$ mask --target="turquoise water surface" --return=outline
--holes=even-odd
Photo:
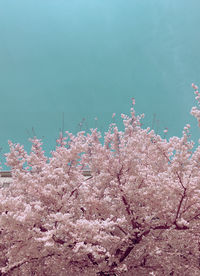
[[[195,102],[191,85],[192,81],[200,86],[200,37],[199,33],[200,25],[200,0],[194,0],[47,0],[0,0],[0,125],[1,129],[0,140],[1,154],[9,151],[7,140],[22,143],[28,151],[31,145],[27,138],[35,136],[44,140],[44,148],[47,154],[56,146],[55,142],[60,130],[68,130],[74,133],[81,129],[88,130],[92,127],[97,127],[104,132],[112,121],[112,113],[117,113],[116,121],[121,129],[120,113],[129,113],[132,96],[136,99],[136,113],[145,113],[144,127],[150,126],[163,136],[164,127],[168,127],[168,136],[181,136],[184,125],[190,123],[192,127],[192,138],[196,143],[200,135],[196,120],[189,114],[191,109]],[[2,154],[1,161],[5,162]]]

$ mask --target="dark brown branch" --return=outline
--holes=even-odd
[[[166,224],[165,225],[161,225],[153,227],[152,230],[166,230],[170,228],[171,226],[170,224],[170,226]]]
[[[193,220],[194,219],[196,219],[200,217],[200,213],[197,214],[187,221],[189,222]]]
[[[150,230],[147,230],[143,232],[140,236],[136,236],[136,238],[131,239],[132,245],[131,245],[128,247],[127,248],[124,253],[120,258],[119,261],[120,263],[124,261],[125,257],[126,259],[127,257],[131,252],[135,246],[136,244],[140,243],[140,242],[144,236],[145,236],[149,234]]]
[[[185,200],[186,192],[186,188],[184,188],[184,191],[179,202],[175,217],[174,222],[176,225],[176,221],[179,216],[180,211],[184,198]]]
[[[117,225],[116,227],[118,227],[126,236],[127,234],[128,233],[124,230],[123,229],[121,226]]]
[[[41,232],[47,232],[48,230],[48,229],[44,227],[41,225],[40,224],[39,228]]]
[[[90,253],[88,254],[87,255],[89,259],[92,263],[94,265],[98,265],[98,264],[95,260],[92,254]]]
[[[130,208],[129,204],[128,204],[126,199],[125,196],[122,196],[122,200],[125,206],[126,210],[129,216],[130,214],[131,216]]]
[[[132,250],[133,250],[134,246],[129,246],[125,251],[123,255],[120,257],[119,261],[120,263],[124,261],[125,258],[129,255]]]
[[[130,219],[132,226],[133,229],[139,228],[142,225],[140,224],[136,221],[134,219],[132,216],[132,214],[131,210],[130,205],[127,200],[121,187],[120,187],[120,191],[121,191],[123,195],[121,197],[123,203],[125,207],[125,209]],[[122,172],[123,167],[122,165],[122,169],[121,167],[119,174],[118,172],[117,177],[119,185],[120,186],[121,184],[120,176]]]
[[[75,198],[77,198],[78,190],[77,188],[75,189],[71,192],[70,197],[76,192]]]
[[[186,186],[185,188],[182,182],[182,180],[178,172],[176,172],[177,175],[180,183],[183,189],[186,190]]]
[[[90,179],[94,177],[92,176],[91,176],[87,178],[86,181],[90,180]]]
[[[8,272],[10,272],[17,268],[21,267],[23,264],[33,262],[31,261],[36,261],[40,259],[43,259],[54,256],[56,254],[52,253],[45,256],[40,257],[42,258],[31,258],[28,260],[26,260],[19,262],[16,264],[10,267],[6,272],[1,272],[0,270],[0,275],[3,276],[9,275],[8,274]]]
[[[54,242],[62,245],[66,243],[65,241],[59,238],[58,238],[54,235],[53,234],[52,238],[54,241]]]

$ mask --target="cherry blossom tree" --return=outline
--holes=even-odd
[[[7,155],[7,165],[12,168],[13,184],[0,190],[0,275],[88,275],[186,275],[200,275],[200,146],[193,150],[194,142],[190,141],[189,125],[184,126],[182,138],[171,137],[168,141],[155,134],[154,130],[141,128],[140,120],[145,115],[136,116],[133,101],[130,116],[122,114],[124,130],[120,131],[115,123],[111,124],[108,130],[104,135],[104,142],[100,142],[101,136],[97,129],[91,129],[91,133],[79,132],[76,136],[66,131],[66,136],[60,135],[56,149],[51,152],[51,157],[47,159],[42,148],[42,142],[36,138],[32,139],[32,149],[29,155],[22,146],[9,141],[10,151]],[[196,117],[200,126],[200,111],[198,107],[192,107],[191,114]],[[197,86],[193,85],[198,103],[200,106],[200,95]],[[84,169],[89,169],[91,175],[86,178],[83,174]]]

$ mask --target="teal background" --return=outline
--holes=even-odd
[[[68,130],[74,133],[81,129],[87,130],[92,127],[97,127],[102,131],[107,130],[108,126],[112,121],[112,113],[116,113],[116,121],[122,129],[120,113],[129,113],[132,96],[136,99],[136,110],[138,114],[145,112],[144,127],[150,126],[163,136],[163,131],[166,126],[169,130],[167,137],[182,135],[182,130],[186,123],[190,123],[192,127],[192,138],[196,143],[200,135],[196,120],[189,114],[192,106],[196,104],[191,83],[200,84],[200,37],[199,33],[200,25],[199,15],[200,7],[200,0],[59,0],[0,0],[0,144],[2,154],[9,151],[7,143],[8,139],[23,144],[28,151],[31,145],[27,138],[35,136],[43,139],[46,153],[55,148],[57,138],[60,130]]]

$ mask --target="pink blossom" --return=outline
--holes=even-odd
[[[132,104],[135,105],[135,98],[132,98]]]
[[[197,86],[193,83],[192,82],[192,87],[196,90],[198,90],[198,86]]]
[[[149,128],[143,129],[140,122],[143,115],[136,116],[133,106],[129,115],[122,114],[124,130],[120,131],[115,124],[111,124],[107,132],[103,135],[104,143],[100,143],[101,133],[96,129],[91,129],[90,133],[79,132],[75,135],[69,132],[61,133],[55,150],[51,152],[51,157],[46,157],[42,147],[42,142],[36,138],[32,139],[32,148],[29,155],[22,146],[9,141],[10,151],[7,155],[7,165],[12,168],[13,181],[11,185],[0,189],[0,275],[7,275],[84,275],[199,275],[200,188],[199,184],[200,174],[200,146],[193,150],[194,142],[189,140],[189,123],[184,127],[182,137],[171,137],[168,141]],[[193,107],[191,113],[200,123],[200,112],[198,107]],[[82,172],[85,168],[89,169],[89,175],[84,176]],[[166,128],[163,133],[168,133]]]

